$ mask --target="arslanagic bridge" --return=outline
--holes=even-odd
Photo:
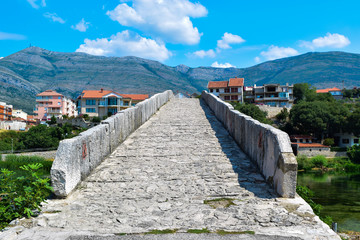
[[[11,227],[0,234],[0,239],[181,239],[341,239],[315,215],[310,207],[303,199],[296,195],[297,162],[292,152],[290,141],[287,134],[271,126],[263,124],[233,109],[231,105],[204,91],[200,99],[180,99],[174,97],[172,91],[165,91],[150,98],[105,120],[101,124],[82,133],[75,138],[64,140],[60,143],[51,172],[52,185],[58,198],[50,200],[42,205],[42,212],[37,218],[14,220]]]

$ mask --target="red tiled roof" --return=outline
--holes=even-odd
[[[342,91],[338,88],[335,87],[333,88],[322,89],[316,90],[316,93],[326,93],[336,91]]]
[[[124,98],[129,98],[133,100],[138,100],[142,101],[150,97],[149,96],[148,94],[119,94]]]
[[[231,87],[240,87],[244,86],[244,78],[230,78],[228,86]]]
[[[301,148],[328,148],[330,147],[322,144],[316,143],[293,143],[296,144]]]
[[[210,81],[208,84],[208,89],[213,88],[211,89],[216,88],[226,88],[228,85],[228,81]]]
[[[51,90],[47,90],[43,92],[36,95],[37,96],[64,96],[61,94],[56,92],[56,91]]]

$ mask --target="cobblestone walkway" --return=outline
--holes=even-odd
[[[49,239],[62,238],[62,233],[73,234],[90,233],[94,235],[132,233],[144,233],[152,230],[177,229],[180,234],[190,229],[207,229],[213,233],[219,230],[232,231],[252,231],[256,234],[247,239],[263,235],[271,236],[275,239],[286,239],[281,237],[292,237],[287,239],[337,239],[327,226],[318,220],[301,198],[289,199],[279,199],[266,183],[253,164],[239,148],[208,108],[197,99],[173,99],[148,121],[136,131],[105,160],[78,188],[71,196],[63,200],[52,200],[42,208],[44,213],[31,223],[34,227],[21,233],[18,238],[45,238],[49,232],[53,232]]]

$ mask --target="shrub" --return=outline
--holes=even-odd
[[[323,143],[324,145],[329,146],[333,146],[335,143],[333,138],[326,138]]]
[[[345,147],[331,147],[330,150],[332,152],[346,152],[347,150],[347,148]]]
[[[355,163],[360,163],[360,145],[354,145],[347,150],[347,154],[351,161]]]
[[[311,162],[314,166],[319,168],[324,167],[327,165],[327,160],[325,156],[319,155],[317,156],[315,156],[311,158]]]
[[[93,117],[91,121],[94,123],[100,123],[101,121],[102,120],[98,117],[97,116]]]
[[[52,191],[52,189],[49,183],[49,179],[42,179],[39,175],[39,171],[42,167],[42,164],[38,163],[24,165],[19,168],[25,172],[24,176],[16,177],[14,172],[4,168],[0,172],[0,194],[1,198],[0,205],[0,229],[6,227],[9,222],[16,218],[22,217],[24,216],[29,217],[34,215],[34,210],[40,210],[40,203],[44,201],[49,196]]]
[[[311,169],[313,166],[309,159],[308,160],[307,156],[303,155],[299,155],[298,157],[297,155],[298,168],[299,170],[303,170],[308,171],[306,170],[311,170]]]

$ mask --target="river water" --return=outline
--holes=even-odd
[[[360,174],[344,175],[338,175],[327,173],[323,174],[315,173],[298,173],[298,185],[308,186],[315,194],[313,199],[316,203],[324,205],[320,215],[328,215],[332,217],[334,221],[338,223],[338,230],[350,230],[360,232]]]

